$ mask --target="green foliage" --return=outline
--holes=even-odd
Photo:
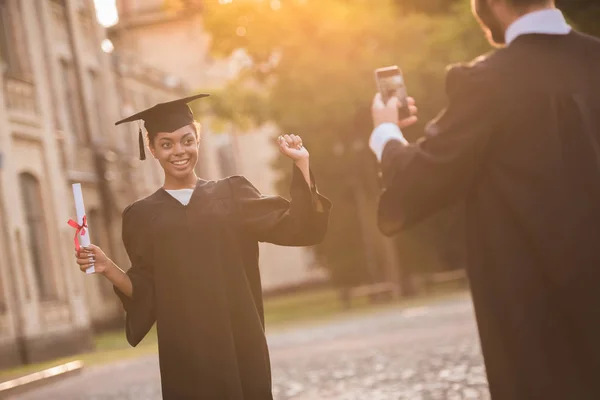
[[[395,2],[400,9],[404,11],[413,12],[421,12],[429,14],[435,14],[446,13],[452,10],[453,7],[459,2],[468,2],[464,0],[417,0],[419,1],[411,0],[395,0]]]
[[[275,122],[283,132],[293,132],[302,136],[311,154],[311,163],[323,193],[332,199],[334,206],[329,234],[317,250],[336,284],[346,286],[380,278],[387,261],[382,238],[375,225],[375,211],[378,193],[376,164],[367,147],[368,136],[372,128],[369,110],[375,87],[373,71],[377,67],[396,64],[402,68],[410,94],[418,100],[420,122],[404,132],[409,139],[416,139],[422,134],[424,125],[444,107],[446,100],[444,88],[445,70],[448,64],[472,59],[490,49],[471,13],[468,0],[377,0],[377,7],[372,0],[234,0],[228,3],[210,2],[205,7],[205,24],[212,37],[212,52],[217,57],[226,57],[238,49],[244,49],[253,64],[226,87],[222,96],[216,96],[215,113],[244,128],[250,123]],[[446,210],[397,238],[400,262],[405,270],[424,271],[461,267],[463,256],[461,204]],[[598,7],[594,1],[567,0],[562,4],[577,26],[591,33],[598,30]],[[276,166],[288,174],[289,164],[280,158]],[[281,192],[285,193],[290,179],[288,175],[281,183]]]
[[[418,99],[421,123],[405,133],[413,139],[421,135],[423,124],[435,115],[445,104],[444,82],[445,68],[448,64],[469,59],[489,49],[466,3],[456,4],[445,14],[429,15],[407,11],[391,0],[378,0],[376,8],[371,1],[311,0],[249,1],[207,5],[205,23],[212,36],[212,52],[217,57],[227,56],[242,47],[254,63],[236,81],[229,83],[217,104],[216,113],[232,121],[247,120],[248,115],[259,121],[274,121],[282,131],[301,134],[311,154],[311,163],[323,193],[332,199],[334,206],[329,233],[324,243],[316,248],[334,280],[339,285],[347,286],[370,280],[379,280],[386,261],[382,237],[374,224],[378,192],[376,163],[366,144],[372,127],[369,112],[371,100],[376,90],[373,72],[376,67],[395,64],[402,68],[411,94]],[[431,269],[443,268],[443,243],[448,242],[447,237],[439,238],[438,230],[425,226],[399,236],[400,259],[420,270],[431,264]],[[426,224],[451,228],[456,218],[441,215]],[[282,181],[281,190],[286,190],[289,176]],[[283,164],[278,166],[288,173],[289,167]]]
[[[600,37],[600,3],[596,0],[557,0],[557,5],[568,17],[573,24],[580,30],[586,33]]]

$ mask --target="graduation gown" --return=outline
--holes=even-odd
[[[163,398],[167,400],[197,399],[252,400],[272,399],[269,355],[264,330],[263,304],[258,262],[260,241],[287,246],[310,246],[321,242],[327,231],[330,202],[319,194],[315,186],[309,187],[298,168],[294,166],[290,201],[278,196],[264,196],[243,176],[235,176],[216,181],[198,181],[188,205],[184,206],[162,188],[151,195],[130,205],[123,212],[123,241],[133,266],[127,272],[133,284],[132,298],[126,296],[115,287],[126,311],[126,337],[131,346],[137,346],[156,321]],[[280,268],[287,268],[283,259]]]
[[[600,399],[600,273],[600,41],[576,32],[564,36],[533,34],[520,36],[509,46],[465,65],[459,65],[449,70],[447,78],[448,107],[428,125],[425,136],[414,144],[405,145],[397,141],[388,143],[383,151],[381,168],[384,189],[379,202],[378,219],[382,233],[390,235],[412,226],[438,210],[458,201],[466,202],[467,268],[491,393],[494,400]]]

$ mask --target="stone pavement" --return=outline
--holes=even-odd
[[[377,400],[400,399],[419,400],[490,399],[470,300],[465,298],[414,309],[400,310],[394,309],[327,322],[322,324],[292,328],[269,335],[273,372],[274,395],[276,400]],[[59,399],[64,400],[157,400],[161,398],[157,356],[149,356],[112,365],[88,368],[80,375],[19,397],[19,400]]]

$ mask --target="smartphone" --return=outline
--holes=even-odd
[[[376,68],[375,73],[376,82],[378,90],[382,97],[383,102],[387,103],[391,97],[396,96],[398,99],[400,104],[399,109],[401,119],[410,117],[410,111],[407,102],[407,91],[402,73],[399,67],[395,66]]]

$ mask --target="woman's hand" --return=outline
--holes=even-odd
[[[279,148],[282,154],[283,154],[297,163],[304,160],[308,160],[309,156],[308,150],[303,146],[301,137],[296,135],[285,135],[279,136],[278,140]]]
[[[77,263],[80,267],[81,271],[85,272],[89,267],[93,264],[96,273],[105,274],[114,264],[106,255],[102,250],[102,249],[92,244],[88,248],[81,247],[79,254],[75,253]]]
[[[303,146],[301,136],[293,135],[283,135],[278,137],[278,142],[281,153],[293,160],[295,164],[301,171],[309,187],[311,186],[309,158],[308,150]]]

